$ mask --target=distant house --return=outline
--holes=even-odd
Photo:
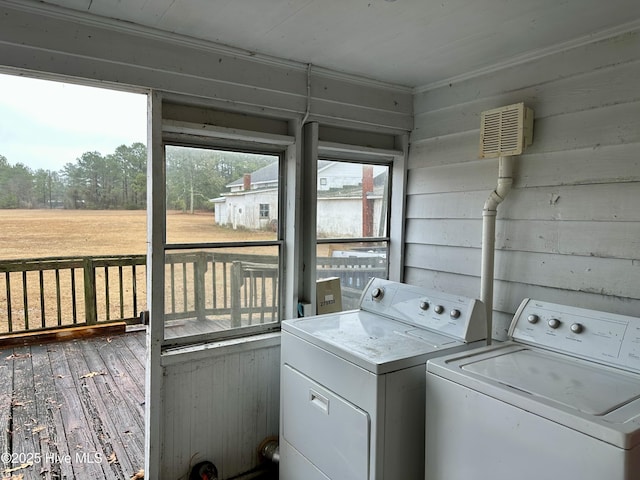
[[[320,160],[318,164],[317,184],[318,194],[317,220],[319,237],[344,237],[377,236],[386,215],[382,210],[384,191],[386,180],[386,167],[367,167],[356,163],[324,161]],[[277,225],[278,209],[277,200],[278,166],[276,162],[246,175],[225,186],[230,190],[223,196],[210,200],[214,205],[216,223],[234,228],[259,229],[272,229]]]
[[[278,162],[273,163],[240,178],[225,186],[231,190],[225,196],[209,200],[214,203],[215,220],[217,224],[229,226],[234,229],[243,228],[256,230],[273,228],[277,221],[278,213],[277,197],[278,175]]]

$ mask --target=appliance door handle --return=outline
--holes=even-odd
[[[329,413],[329,399],[310,388],[309,393],[309,400],[315,407],[319,409],[324,413],[328,415]]]

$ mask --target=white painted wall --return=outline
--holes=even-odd
[[[494,337],[504,339],[509,320],[524,296],[636,316],[640,313],[640,100],[640,31],[634,32],[547,56],[464,81],[426,89],[415,96],[415,127],[411,137],[408,180],[405,278],[406,282],[479,297],[480,283],[481,214],[485,199],[496,186],[497,159],[478,161],[480,115],[481,111],[522,101],[535,110],[534,142],[524,155],[515,160],[515,187],[498,210],[495,296]]]
[[[280,357],[279,334],[269,334],[257,339],[228,341],[217,348],[192,348],[189,352],[165,357],[163,361],[165,375],[162,416],[164,420],[162,434],[163,451],[161,461],[162,478],[170,479],[187,478],[188,466],[203,460],[210,460],[216,464],[220,478],[229,478],[248,471],[259,464],[257,448],[264,439],[278,435],[279,413],[279,371]]]

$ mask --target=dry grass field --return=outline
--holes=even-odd
[[[122,255],[146,254],[147,228],[146,211],[43,210],[0,210],[0,260],[65,256]],[[173,243],[240,241],[249,240],[247,232],[229,229],[215,225],[212,213],[184,214],[180,212],[170,212],[167,216],[167,241]],[[275,238],[273,232],[251,232],[250,240],[266,240]]]
[[[85,257],[119,255],[145,255],[147,247],[147,224],[145,211],[38,210],[0,210],[0,261],[49,258],[54,257]],[[70,324],[74,315],[71,298],[73,289],[69,286],[72,281],[76,282],[76,292],[83,292],[82,270],[78,269],[74,281],[69,270],[60,272],[60,293],[55,290],[56,279],[53,271],[44,272],[40,279],[37,272],[29,272],[24,280],[20,272],[10,273],[10,296],[7,295],[6,273],[0,275],[0,333],[9,331],[9,310],[11,310],[12,331],[25,329],[25,313],[29,329]],[[185,214],[178,212],[172,212],[167,215],[167,241],[171,243],[219,242],[275,239],[275,233],[238,231],[215,225],[212,213]],[[121,303],[132,311],[132,296],[135,291],[137,312],[146,309],[145,268],[139,266],[134,275],[125,273],[124,284],[125,297]],[[96,289],[98,293],[118,290],[118,267],[110,267],[109,279],[105,280],[104,269],[96,269]],[[112,293],[113,297],[107,314],[105,306],[98,301],[98,320],[132,317],[132,313],[119,315],[121,304],[117,294]],[[84,303],[78,301],[76,314],[79,323],[83,321],[85,313]],[[28,306],[24,308],[24,283],[27,283]],[[40,282],[45,284],[43,299],[40,298]],[[261,253],[261,249],[248,249],[247,253]],[[45,307],[45,319],[42,318],[42,303]]]

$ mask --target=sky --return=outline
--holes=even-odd
[[[35,171],[41,168],[46,170],[59,171],[68,163],[74,163],[84,152],[97,151],[105,156],[114,152],[119,145],[130,145],[135,142],[146,143],[146,119],[147,99],[146,95],[17,76],[0,74],[0,155],[5,156],[11,165],[22,163]]]

